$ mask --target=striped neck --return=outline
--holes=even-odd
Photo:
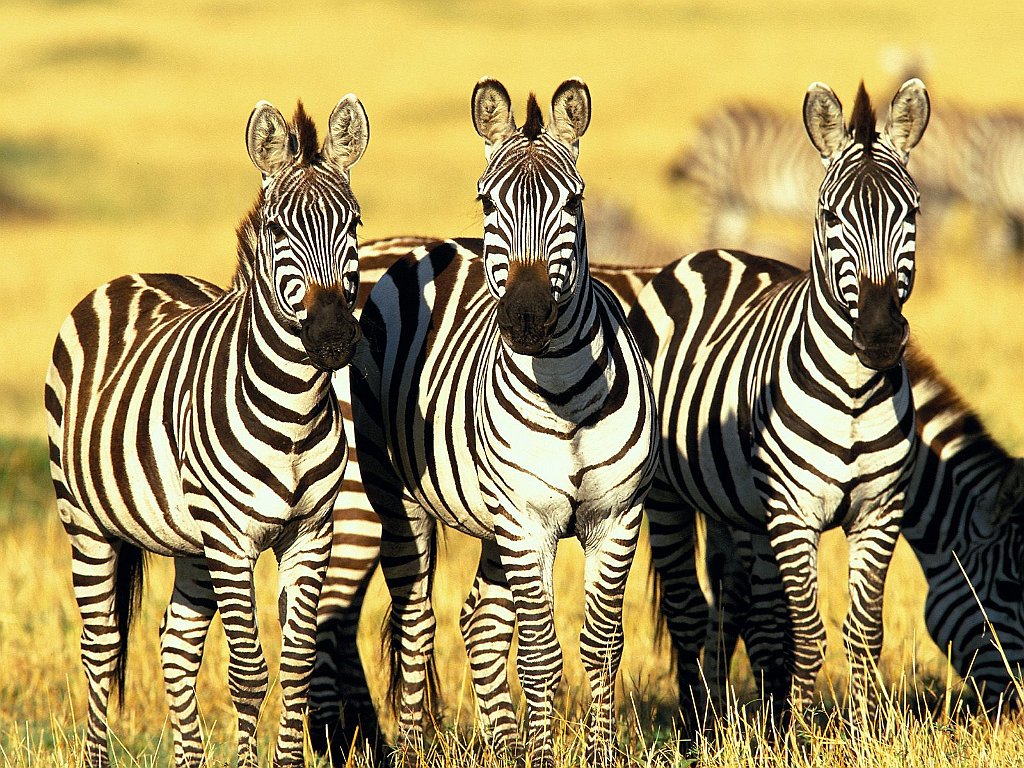
[[[266,408],[272,403],[277,407],[286,409],[300,415],[306,414],[312,416],[331,391],[331,375],[312,365],[295,329],[286,324],[277,310],[272,288],[267,280],[257,279],[246,291],[246,326],[240,334],[240,343],[243,347],[241,358],[243,381],[253,384],[253,392],[264,396],[249,398],[255,410],[262,410],[260,403]]]

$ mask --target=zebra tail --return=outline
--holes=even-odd
[[[123,706],[129,644],[128,640],[132,623],[140,607],[144,584],[146,565],[146,552],[133,544],[122,542],[117,558],[115,585],[114,607],[120,640],[114,670],[116,701]]]

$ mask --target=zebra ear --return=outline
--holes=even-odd
[[[475,128],[478,134],[485,139],[485,154],[488,160],[495,146],[510,136],[516,129],[509,93],[500,82],[491,78],[484,78],[477,83],[474,89],[471,102],[472,115]]]
[[[804,99],[803,110],[804,125],[810,140],[821,156],[826,166],[843,149],[850,143],[850,136],[844,124],[842,105],[835,93],[827,84],[816,82],[810,85]]]
[[[267,101],[260,101],[255,107],[249,119],[246,131],[246,139],[249,156],[256,167],[266,176],[272,175],[295,161],[297,154],[296,142],[290,131],[287,122],[281,112]]]
[[[587,129],[591,118],[591,99],[589,90],[583,79],[573,78],[563,82],[556,91],[552,99],[550,132],[578,154],[578,141]]]
[[[930,118],[930,100],[923,82],[917,78],[912,78],[904,83],[893,98],[884,130],[883,135],[902,157],[906,164],[910,150],[916,146],[922,137]]]
[[[330,116],[327,135],[324,141],[323,150],[324,157],[337,165],[342,172],[346,172],[360,160],[368,144],[369,136],[369,123],[364,107],[356,96],[350,93],[343,97],[335,107]]]

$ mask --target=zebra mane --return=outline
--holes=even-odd
[[[849,131],[852,135],[854,142],[859,143],[869,149],[877,138],[876,115],[862,79],[857,92],[849,124]]]
[[[932,382],[939,391],[928,403],[928,409],[937,413],[955,413],[957,423],[955,433],[962,436],[976,446],[980,446],[1011,461],[1010,456],[989,433],[975,411],[967,404],[956,390],[938,371],[933,361],[924,354],[915,344],[910,343],[905,354],[905,361],[912,384],[927,380]]]
[[[320,151],[317,130],[313,121],[305,111],[303,103],[299,99],[292,121],[291,134],[294,139],[297,152],[297,166],[308,166],[313,164],[319,159]]]
[[[544,128],[544,122],[542,113],[534,93],[530,93],[527,103],[526,114],[526,119],[522,129],[523,134],[528,140],[533,141],[537,139]]]
[[[254,204],[236,228],[237,240],[237,266],[230,285],[230,290],[241,290],[253,283],[255,274],[255,265],[258,248],[258,239],[259,225],[262,219],[262,210],[264,199],[263,189],[260,189]]]

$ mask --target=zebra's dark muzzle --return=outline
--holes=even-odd
[[[501,337],[513,352],[531,356],[542,354],[550,345],[558,315],[558,306],[553,296],[545,266],[537,264],[521,265],[513,262],[504,294],[498,302],[497,311],[497,323]]]
[[[349,363],[362,334],[358,323],[340,291],[322,289],[317,291],[311,291],[307,303],[307,314],[300,324],[300,339],[313,365],[322,371],[335,371]]]
[[[895,273],[891,273],[884,284],[877,284],[867,280],[862,280],[859,287],[858,318],[854,323],[852,340],[858,360],[869,369],[880,371],[889,370],[900,363],[909,339],[909,324],[903,315],[896,287]]]

